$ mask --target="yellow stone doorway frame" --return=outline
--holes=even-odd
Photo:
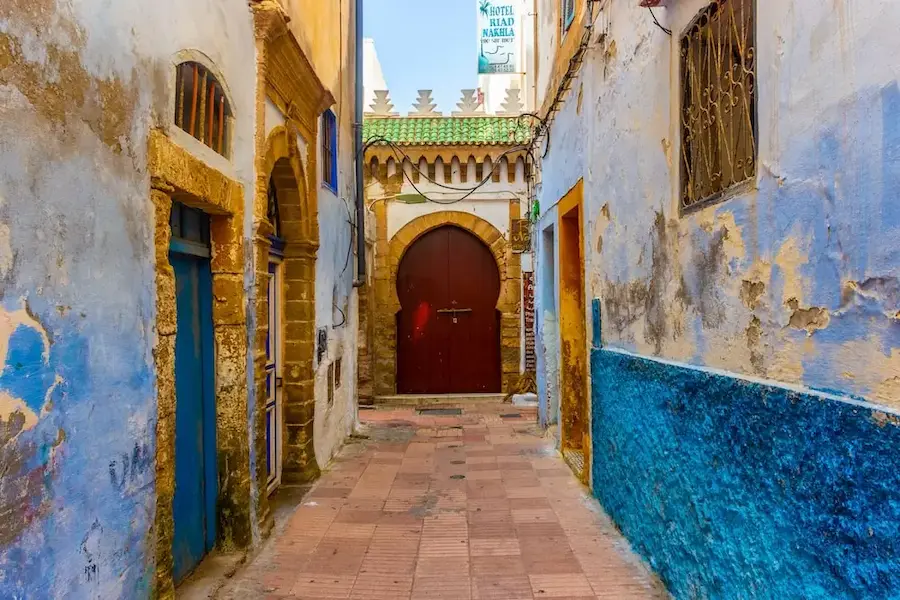
[[[558,215],[560,279],[559,300],[560,339],[562,360],[560,365],[561,437],[561,449],[567,460],[584,483],[589,483],[591,440],[586,320],[584,238],[583,181],[579,181],[557,204]]]
[[[211,259],[213,298],[212,310],[215,353],[216,452],[219,485],[217,504],[217,547],[246,547],[251,541],[251,496],[247,409],[247,327],[245,315],[243,225],[245,191],[243,185],[210,167],[170,140],[161,130],[151,130],[149,139],[148,169],[151,176],[151,197],[155,212],[155,240],[157,315],[156,321],[157,339],[154,355],[157,380],[156,483],[157,502],[154,529],[156,552],[156,596],[162,598],[174,597],[172,542],[174,537],[173,503],[175,483],[175,343],[177,328],[175,275],[169,259],[171,209],[174,200],[201,209],[210,215]]]

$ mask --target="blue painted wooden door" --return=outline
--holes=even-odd
[[[176,243],[173,239],[173,251],[169,254],[176,276],[177,324],[175,359],[176,409],[175,466],[176,482],[173,509],[175,531],[173,547],[175,581],[179,581],[189,574],[215,543],[216,529],[215,524],[216,475],[213,346],[211,307],[211,272],[208,258],[175,251]]]

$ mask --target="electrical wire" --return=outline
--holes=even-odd
[[[530,146],[518,146],[507,150],[500,154],[492,164],[490,172],[479,182],[471,187],[454,186],[439,182],[431,177],[420,169],[417,164],[405,151],[393,141],[381,136],[375,136],[369,139],[375,141],[372,143],[383,143],[391,148],[396,158],[401,165],[403,164],[402,158],[408,160],[412,167],[419,175],[437,186],[454,191],[463,192],[471,191],[479,188],[485,185],[492,177],[494,172],[498,167],[500,160],[507,155],[518,152],[525,152],[532,156]]]
[[[343,327],[347,323],[347,318],[346,314],[341,308],[336,305],[333,305],[333,308],[337,310],[341,313],[342,319],[341,323],[332,325],[332,328],[335,329]]]
[[[491,181],[494,172],[498,167],[501,158],[509,154],[520,152],[524,152],[534,159],[530,146],[522,146],[509,149],[500,154],[497,161],[493,163],[490,172],[478,183],[472,187],[458,187],[446,185],[436,181],[421,171],[408,155],[394,142],[382,136],[372,136],[367,142],[365,147],[367,148],[376,143],[382,143],[391,147],[396,159],[400,164],[400,169],[404,177],[418,194],[428,201],[436,204],[447,205],[455,204],[468,198],[479,189]],[[462,197],[449,200],[441,200],[430,197],[422,192],[403,167],[403,159],[408,160],[414,169],[429,182],[450,190],[465,193]]]
[[[665,27],[660,23],[655,14],[649,5],[647,8],[651,15],[654,22],[658,28],[671,37],[672,33],[671,29]]]
[[[583,62],[583,57],[589,46],[594,24],[593,2],[588,2],[588,11],[579,45],[569,60],[569,64],[558,85],[552,101],[547,110],[547,114],[543,119],[535,115],[539,121],[539,125],[536,129],[532,144],[536,143],[539,138],[546,135],[547,141],[541,158],[546,158],[550,150],[550,126],[553,114],[557,111],[557,107],[563,100],[563,96],[570,88],[566,87],[573,78]]]

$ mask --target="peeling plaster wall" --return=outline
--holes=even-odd
[[[897,200],[900,191],[900,65],[884,58],[900,52],[891,24],[900,19],[900,4],[801,1],[760,5],[757,22],[758,174],[751,186],[716,205],[682,216],[678,213],[680,132],[677,36],[706,3],[687,0],[655,12],[677,39],[668,38],[635,3],[611,3],[609,38],[589,50],[584,65],[551,129],[551,148],[541,167],[540,206],[548,210],[578,177],[585,177],[587,296],[599,299],[603,347],[671,361],[623,370],[609,367],[614,360],[596,349],[593,360],[595,491],[637,548],[655,564],[678,597],[739,597],[743,571],[765,597],[830,597],[859,597],[868,585],[871,597],[888,597],[897,584],[898,570],[889,562],[897,532],[886,525],[897,516],[881,512],[867,534],[842,538],[846,530],[865,531],[870,522],[858,508],[898,502],[897,490],[871,475],[898,467],[888,441],[895,439],[900,398],[900,217]],[[767,491],[761,481],[774,458],[767,432],[754,429],[754,418],[780,430],[785,465],[802,456],[813,464],[835,447],[856,458],[850,463],[816,465],[809,479],[775,482],[778,530],[749,526]],[[819,561],[790,543],[810,517],[801,511],[815,511],[832,543],[815,540],[830,557]],[[713,422],[734,427],[711,448],[692,443],[696,430],[676,425],[705,413]],[[770,559],[804,567],[808,574],[791,585],[788,572],[768,573],[754,562],[753,547],[773,543]],[[689,544],[665,533],[671,529],[702,546],[701,533],[724,541],[712,558],[686,552]],[[782,388],[763,385],[744,387],[735,377],[755,377],[806,389],[803,401],[783,401]],[[683,478],[679,493],[659,496],[652,490],[667,488],[666,469]],[[840,563],[838,544],[846,544],[849,555],[872,558],[859,568]],[[719,392],[709,396],[697,380],[707,381],[697,368],[713,368]],[[809,390],[822,390],[863,401],[849,417],[845,403]],[[730,469],[744,469],[743,479],[722,479]],[[805,405],[813,399],[820,414],[807,418]],[[843,486],[854,489],[852,507]],[[822,494],[823,502],[813,502],[807,494]],[[755,443],[765,449],[745,453]]]
[[[317,461],[320,467],[326,466],[356,423],[356,350],[358,335],[358,294],[352,284],[356,269],[354,249],[351,245],[352,237],[348,220],[356,219],[353,207],[354,181],[352,141],[342,139],[339,143],[339,172],[338,179],[339,197],[321,183],[321,168],[319,176],[318,210],[320,243],[316,263],[316,327],[327,329],[327,345],[323,357],[315,363],[315,394],[316,402],[314,432],[314,443]],[[338,358],[342,359],[342,378],[340,387],[335,389],[333,404],[328,402],[329,368]],[[343,118],[352,120],[352,114]]]
[[[583,176],[586,168],[585,148],[587,140],[582,129],[585,125],[585,105],[577,103],[577,95],[582,85],[579,79],[573,85],[575,101],[566,102],[554,119],[549,139],[544,146],[539,148],[540,155],[547,154],[541,159],[540,182],[535,188],[542,212],[533,234],[538,236],[536,260],[536,347],[538,355],[537,379],[539,398],[545,401],[546,411],[541,414],[542,423],[553,424],[559,422],[561,351],[559,321],[559,231],[556,205],[563,196],[576,185]],[[549,227],[554,231],[554,242],[553,255],[555,280],[545,278],[543,232]],[[547,307],[550,297],[556,302],[555,311],[548,315]],[[590,252],[585,252],[586,265],[591,259]],[[547,318],[553,316],[555,320]]]
[[[900,8],[886,5],[874,11],[845,3],[833,10],[811,2],[797,2],[760,12],[757,25],[758,55],[759,170],[755,189],[680,218],[677,209],[680,124],[669,87],[678,67],[667,37],[646,21],[645,11],[621,8],[612,12],[612,35],[616,49],[594,49],[586,66],[590,101],[586,206],[588,214],[589,297],[603,297],[603,343],[643,354],[866,397],[876,403],[900,408],[900,247],[893,243],[900,229],[900,210],[894,210],[900,185],[900,133],[894,111],[900,106],[899,66],[879,58],[897,49],[883,47],[891,37],[884,24],[900,15]],[[666,12],[669,27],[678,32],[704,4],[684,1]]]
[[[532,241],[535,252],[535,297],[536,373],[539,402],[539,419],[542,426],[558,424],[560,406],[559,399],[561,352],[559,340],[559,258],[558,214],[555,207],[544,212],[534,229],[537,239]]]
[[[156,395],[153,362],[155,303],[153,219],[146,151],[149,128],[167,125],[176,52],[200,48],[224,76],[237,118],[232,173],[246,183],[253,180],[253,96],[255,73],[252,26],[246,2],[201,0],[187,4],[171,0],[110,3],[94,0],[25,2],[14,0],[0,5],[0,140],[0,236],[0,462],[5,466],[0,488],[0,598],[140,598],[150,596],[155,559],[152,520],[155,510]]]
[[[352,285],[356,272],[355,247],[351,247],[352,237],[350,221],[355,221],[353,131],[355,85],[353,81],[355,52],[353,0],[326,2],[319,0],[286,0],[281,2],[291,19],[291,29],[323,84],[333,95],[335,103],[331,108],[338,121],[338,190],[332,190],[323,184],[321,140],[307,150],[319,153],[317,163],[319,245],[316,262],[315,298],[316,304],[316,329],[327,329],[327,343],[322,360],[315,359],[315,398],[314,447],[319,467],[326,466],[356,423],[356,372],[358,329],[358,292]],[[342,384],[335,390],[333,404],[328,402],[329,366],[342,357]]]

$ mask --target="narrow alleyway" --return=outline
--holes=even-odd
[[[412,407],[361,412],[366,438],[350,443],[293,514],[256,557],[219,591],[218,599],[275,598],[388,600],[411,599],[477,599],[506,600],[552,598],[664,598],[662,589],[534,425],[534,412],[497,403],[466,406],[461,415],[419,415]]]

